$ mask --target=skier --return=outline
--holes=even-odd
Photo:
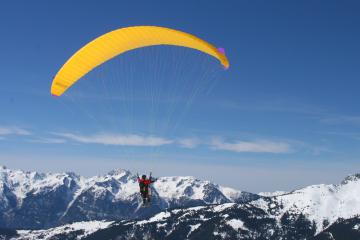
[[[150,198],[149,190],[150,184],[154,183],[157,179],[153,178],[152,179],[151,172],[148,180],[146,176],[147,175],[142,175],[141,179],[137,173],[137,179],[139,184],[140,190],[141,195],[143,200],[143,205],[150,204],[151,199]]]

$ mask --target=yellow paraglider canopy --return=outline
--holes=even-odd
[[[86,74],[99,65],[124,52],[138,48],[157,45],[172,45],[192,48],[208,54],[218,59],[225,68],[229,68],[229,63],[223,51],[217,48],[203,40],[193,35],[180,31],[163,27],[151,26],[135,26],[114,30],[99,37],[87,44],[75,53],[62,67],[56,75],[52,83],[51,90],[51,95],[60,96],[77,81]]]

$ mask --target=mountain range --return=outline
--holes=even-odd
[[[87,178],[71,173],[41,173],[7,169],[3,165],[0,169],[0,226],[5,228],[24,229],[41,229],[59,226],[68,223],[80,221],[107,220],[123,220],[147,217],[166,209],[173,208],[199,206],[210,204],[218,204],[234,202],[240,203],[258,199],[260,196],[246,192],[238,191],[231,188],[223,187],[208,181],[202,181],[192,177],[162,177],[155,182],[152,191],[152,198],[153,204],[147,208],[141,208],[141,202],[136,176],[125,170],[114,170],[102,176]]]
[[[135,177],[129,171],[119,170],[113,171],[103,176],[84,178],[73,174],[44,174],[11,170],[1,167],[0,176],[1,225],[0,235],[7,239],[104,239],[253,239],[274,239],[355,240],[360,239],[360,174],[349,175],[341,183],[328,185],[322,184],[310,186],[289,192],[281,192],[253,194],[220,186],[211,182],[198,180],[192,177],[166,177],[158,179],[153,189],[153,206],[149,208],[139,208],[140,201]],[[39,221],[34,226],[28,218],[32,215],[26,215],[27,211],[36,215],[38,220],[44,216],[53,220],[52,224],[43,221]],[[63,209],[54,208],[50,209],[51,203],[58,203]],[[11,230],[10,228],[42,229],[44,230]],[[59,196],[63,193],[61,200],[56,201],[52,195]],[[29,227],[13,227],[18,225],[27,226]],[[25,210],[25,206],[33,208]]]

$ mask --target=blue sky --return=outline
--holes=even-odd
[[[347,174],[359,172],[360,136],[359,84],[360,70],[360,33],[358,29],[360,22],[359,1],[226,1],[85,1],[8,1],[0,4],[0,70],[1,75],[0,98],[0,163],[9,167],[43,171],[74,171],[86,175],[102,174],[116,167],[142,172],[151,170],[159,176],[176,175],[192,175],[244,190],[255,191],[289,190],[309,184],[338,182]],[[173,28],[194,34],[226,50],[231,66],[228,71],[223,71],[217,62],[209,57],[190,50],[164,47],[140,50],[117,58],[89,74],[62,98],[56,99],[49,94],[52,78],[65,61],[78,49],[91,40],[111,30],[134,25],[155,25]],[[205,84],[189,108],[185,107],[192,92],[178,86],[184,79],[191,80],[184,85],[193,91],[196,87],[195,83]],[[149,95],[158,89],[162,97],[155,98],[155,111],[151,108]],[[209,79],[215,83],[209,85]]]

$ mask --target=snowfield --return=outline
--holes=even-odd
[[[69,233],[81,231],[82,233],[78,235],[76,239],[80,239],[87,236],[92,233],[100,229],[108,228],[113,222],[95,221],[89,221],[87,222],[80,222],[69,224],[59,227],[51,229],[45,230],[33,230],[35,231],[27,230],[19,230],[18,233],[20,236],[15,239],[22,240],[36,240],[41,239],[46,240],[50,240],[54,238],[59,235],[71,234]]]

